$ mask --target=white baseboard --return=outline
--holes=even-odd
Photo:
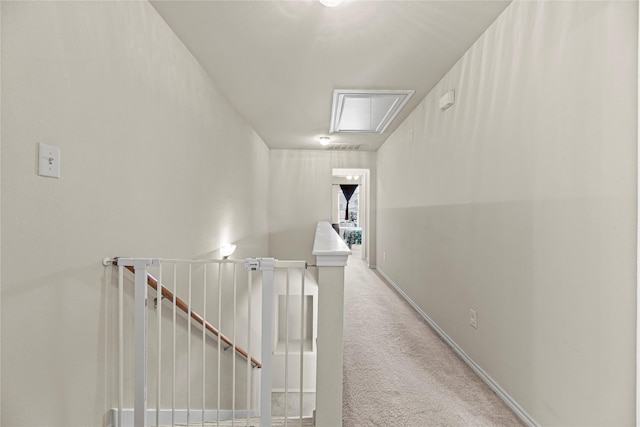
[[[528,414],[520,404],[515,400],[496,382],[470,357],[447,334],[391,279],[386,275],[382,269],[378,268],[376,269],[392,287],[409,303],[442,338],[480,377],[516,414],[522,421],[530,427],[540,427],[536,420]]]
[[[118,421],[118,409],[111,409],[111,422],[110,427],[134,427],[134,411],[130,408],[123,408],[122,413],[122,426]],[[235,418],[240,419],[250,417],[260,417],[259,410],[235,410]],[[172,419],[172,410],[160,410],[160,424],[165,425],[171,425]],[[175,410],[175,422],[183,424],[187,423],[187,409]],[[202,422],[202,410],[190,409],[189,422]],[[209,422],[218,420],[218,410],[205,410],[204,415],[204,420]],[[147,409],[147,424],[151,425],[155,425],[156,417],[156,409]],[[232,410],[220,410],[220,420],[231,420],[233,416]]]

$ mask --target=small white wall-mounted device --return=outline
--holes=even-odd
[[[439,103],[439,108],[443,111],[447,109],[453,105],[455,101],[455,92],[454,90],[450,90],[440,98]]]
[[[60,178],[60,147],[55,147],[41,143],[38,143],[38,175],[47,177]]]

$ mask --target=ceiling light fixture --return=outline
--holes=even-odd
[[[322,136],[319,138],[321,146],[322,145],[325,146],[329,145],[330,141],[330,137],[326,136]]]
[[[319,0],[321,4],[322,4],[327,7],[335,7],[343,3],[345,1],[343,0]]]

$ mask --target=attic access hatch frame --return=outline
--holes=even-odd
[[[414,94],[415,90],[334,90],[333,97],[330,133],[377,133],[382,134]]]

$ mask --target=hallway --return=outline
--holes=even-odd
[[[413,308],[360,259],[359,247],[354,246],[345,274],[344,378],[343,427],[382,426],[411,427],[439,426],[518,426],[523,424],[498,396],[483,382],[427,324]]]

